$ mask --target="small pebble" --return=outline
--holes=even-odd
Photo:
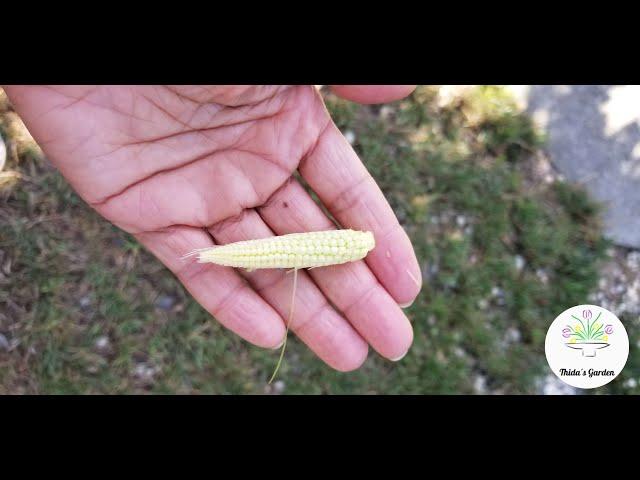
[[[104,349],[108,347],[109,345],[109,338],[106,336],[101,336],[96,340],[95,345],[98,349]]]
[[[536,271],[536,275],[540,281],[544,284],[547,284],[549,280],[549,276],[545,269],[539,269],[537,270]]]
[[[10,347],[10,345],[7,339],[4,335],[0,333],[0,351],[8,351]]]
[[[518,271],[522,271],[526,263],[525,258],[520,255],[515,255],[514,260],[515,266],[517,270]]]
[[[632,251],[627,255],[626,262],[628,267],[635,270],[640,269],[640,251]]]
[[[553,374],[549,374],[542,380],[541,391],[542,395],[574,395],[578,394],[578,390],[563,382],[557,377]]]
[[[388,119],[393,115],[394,111],[392,107],[388,105],[383,105],[379,112],[379,117],[384,120]]]
[[[474,380],[473,385],[474,391],[478,394],[485,394],[487,391],[487,387],[486,385],[487,381],[486,377],[482,375],[478,375]]]
[[[344,132],[344,136],[348,143],[352,145],[354,144],[356,140],[356,136],[354,132],[350,130],[348,130]]]
[[[459,358],[465,358],[467,355],[465,351],[465,350],[460,347],[455,347],[453,351],[455,356]]]
[[[134,372],[135,376],[140,379],[144,381],[148,381],[153,380],[153,378],[158,372],[160,370],[156,367],[150,366],[144,363],[139,363],[141,364],[136,365]]]
[[[503,289],[499,287],[495,286],[493,286],[491,292],[491,296],[495,299],[495,303],[500,306],[506,305],[505,304],[505,293]]]
[[[155,306],[163,310],[169,310],[173,307],[176,302],[176,301],[175,297],[168,295],[160,295],[156,301]]]
[[[436,263],[432,263],[429,267],[428,271],[428,275],[433,277],[437,275],[439,272],[439,265]]]
[[[521,339],[521,335],[520,331],[516,328],[512,327],[510,327],[505,331],[505,335],[504,339],[506,343],[510,345],[511,344],[519,342]]]
[[[626,285],[622,284],[617,284],[612,287],[611,292],[617,295],[619,295],[625,292],[627,288]]]

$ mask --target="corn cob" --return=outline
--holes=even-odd
[[[332,230],[326,231],[288,234],[274,237],[237,242],[220,246],[216,246],[196,251],[199,263],[209,263],[251,270],[269,268],[292,268],[296,269],[320,267],[345,263],[362,259],[375,247],[375,241],[372,233],[350,230]]]

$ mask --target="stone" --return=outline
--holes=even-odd
[[[1,333],[0,334],[0,351],[8,351],[10,347],[10,345],[6,337]]]
[[[273,390],[275,394],[281,394],[284,392],[285,388],[285,384],[283,381],[279,380],[273,383]]]
[[[106,336],[102,336],[97,339],[95,343],[96,347],[100,350],[103,350],[109,347],[110,341],[109,343],[109,338]]]
[[[1,135],[0,137],[0,171],[2,171],[4,167],[6,160],[6,146],[2,137]]]
[[[553,374],[549,374],[542,379],[539,393],[546,395],[578,395],[578,390],[563,382],[557,377]]]
[[[356,137],[355,133],[351,130],[348,130],[344,132],[344,136],[346,140],[347,140],[349,144],[354,145],[355,141],[356,141]]]
[[[88,308],[91,304],[91,299],[89,295],[86,295],[81,298],[80,297],[79,303],[80,307],[84,309]]]
[[[487,393],[487,378],[479,373],[474,379],[473,384],[474,393],[482,395]]]
[[[172,296],[168,295],[160,295],[156,301],[155,304],[156,307],[166,311],[171,310],[171,309],[174,305],[176,302],[176,298]]]

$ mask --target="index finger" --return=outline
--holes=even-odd
[[[376,247],[365,259],[380,282],[401,306],[411,304],[421,289],[421,272],[411,242],[377,184],[336,126],[331,122],[324,130],[311,153],[300,162],[299,171],[327,208],[343,227],[373,232],[376,242]]]

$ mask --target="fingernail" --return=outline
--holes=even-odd
[[[400,356],[396,358],[391,358],[390,360],[394,362],[397,362],[401,360],[407,355],[408,351],[406,352]]]
[[[281,348],[284,344],[285,340],[284,338],[280,343],[280,344],[274,347],[272,347],[273,350],[277,350]]]
[[[413,299],[412,301],[402,304],[398,304],[400,308],[407,308],[411,306],[414,302]]]

